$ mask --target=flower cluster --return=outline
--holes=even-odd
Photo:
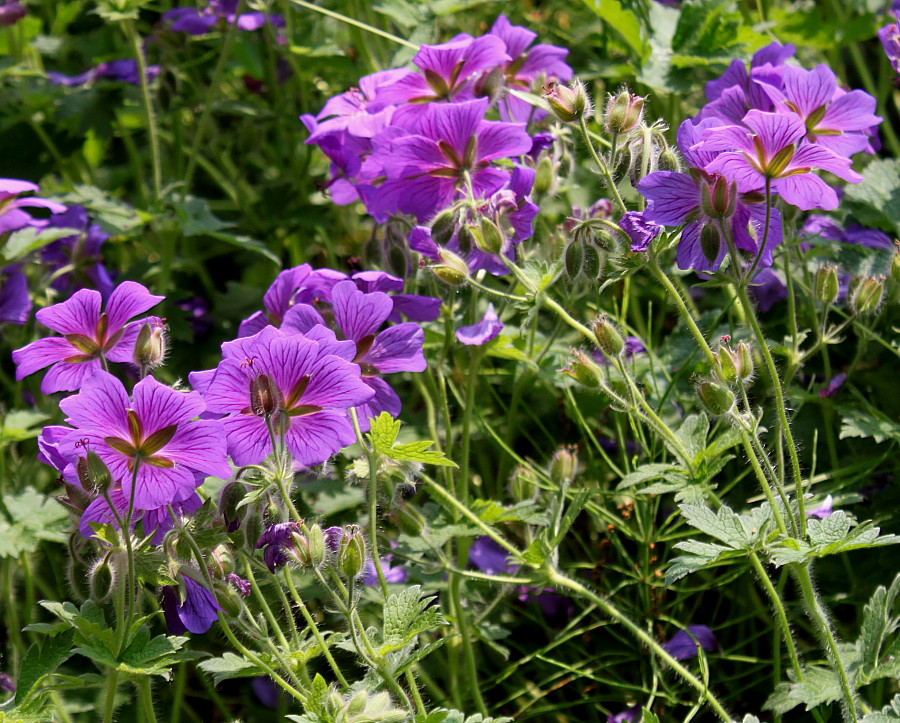
[[[824,64],[809,70],[784,64],[794,54],[793,46],[773,43],[754,54],[749,70],[736,59],[723,76],[707,85],[708,103],[696,118],[685,121],[678,130],[678,145],[689,168],[688,172],[658,171],[643,178],[637,188],[649,202],[643,217],[650,222],[670,226],[684,226],[678,251],[678,265],[685,270],[716,271],[731,247],[738,256],[743,253],[754,270],[772,265],[772,249],[782,241],[781,215],[772,205],[773,196],[804,210],[837,208],[838,193],[813,171],[826,171],[850,183],[863,180],[852,170],[850,157],[859,151],[873,152],[874,129],[882,120],[874,114],[876,100],[859,89],[848,92],[838,87],[834,73]]]
[[[531,223],[538,209],[530,200],[537,157],[548,145],[547,134],[529,135],[528,129],[548,115],[515,95],[519,91],[537,91],[545,82],[570,80],[572,72],[565,60],[568,50],[534,42],[536,34],[499,16],[489,33],[477,38],[464,33],[443,44],[422,47],[412,60],[419,70],[392,69],[361,78],[359,86],[329,100],[317,116],[301,118],[311,133],[307,143],[317,144],[332,162],[331,197],[339,205],[361,200],[378,223],[406,213],[422,225],[409,240],[412,248],[437,261],[441,246],[465,258],[472,269],[487,268],[492,273],[506,273],[504,264],[484,258],[500,252],[512,259],[515,244],[532,235]],[[489,112],[496,112],[502,120],[487,120]]]
[[[261,12],[253,12],[237,14],[239,0],[210,0],[204,8],[184,7],[176,7],[163,13],[162,22],[168,25],[172,32],[184,32],[194,36],[207,34],[223,23],[229,25],[235,24],[240,31],[257,31],[268,23],[275,27],[283,27],[285,23],[283,16]]]

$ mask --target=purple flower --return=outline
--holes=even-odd
[[[500,333],[503,328],[503,324],[499,319],[492,303],[489,303],[484,315],[480,321],[473,325],[460,327],[455,333],[457,340],[464,345],[479,346],[486,344],[496,338]]]
[[[171,515],[169,507],[178,515],[191,515],[202,506],[202,499],[194,492],[187,499],[174,501],[154,509],[142,510],[134,509],[129,526],[133,528],[137,522],[141,520],[143,535],[152,535],[151,544],[158,545],[162,543],[167,532],[174,528],[176,520]],[[123,491],[119,483],[109,489],[109,497],[116,510],[111,510],[105,496],[97,496],[85,508],[79,522],[79,533],[86,539],[92,539],[95,533],[91,523],[111,525],[118,529],[118,519],[123,519],[127,516],[130,500]],[[201,485],[205,476],[194,475],[197,488]]]
[[[409,320],[418,322],[435,320],[440,314],[441,299],[432,297],[410,294],[394,293],[390,296],[393,303],[393,309],[387,321],[396,322],[401,322],[401,315],[406,316]],[[386,293],[402,291],[404,285],[402,279],[380,271],[362,271],[353,274],[350,278],[360,291],[367,293],[375,291],[381,291]]]
[[[900,22],[894,22],[882,27],[878,31],[878,36],[883,46],[886,55],[895,71],[900,75]]]
[[[212,592],[188,575],[182,574],[180,584],[176,586],[163,586],[162,591],[162,605],[169,635],[180,635],[187,631],[197,634],[206,633],[218,618],[218,612],[222,610]]]
[[[833,514],[833,495],[829,495],[817,506],[807,510],[806,515],[809,517],[815,517],[819,519],[824,519]]]
[[[678,131],[678,145],[691,168],[690,174],[659,171],[649,174],[638,183],[638,190],[649,202],[643,214],[645,220],[668,226],[685,225],[678,248],[677,259],[679,268],[704,272],[717,270],[723,261],[727,248],[720,232],[719,223],[729,223],[736,246],[754,259],[758,252],[757,240],[765,236],[765,207],[761,204],[749,203],[748,199],[736,197],[736,189],[721,175],[701,170],[716,159],[716,155],[697,143],[705,132],[717,126],[717,121],[708,118],[695,125],[690,120],[683,122]],[[767,241],[760,262],[761,266],[772,265],[772,251],[782,240],[781,217],[777,209],[772,208]]]
[[[226,581],[230,583],[236,590],[241,597],[248,597],[251,593],[251,583],[247,580],[233,573],[226,575]]]
[[[519,569],[519,565],[508,563],[509,553],[489,537],[482,536],[475,539],[469,549],[468,556],[470,563],[486,574],[490,575],[505,574],[515,574]]]
[[[254,693],[261,704],[270,709],[277,709],[282,695],[282,691],[274,681],[266,675],[252,678],[251,686]]]
[[[664,650],[677,660],[684,660],[696,657],[698,653],[697,646],[707,651],[716,651],[719,647],[716,639],[711,629],[705,625],[689,625],[686,629],[677,631],[669,641],[662,646]]]
[[[39,191],[39,186],[29,182],[13,179],[0,178],[0,235],[27,227],[42,228],[47,227],[48,221],[35,219],[24,208],[44,208],[55,214],[66,211],[66,206],[49,200],[32,196],[21,196],[21,194]]]
[[[387,180],[376,188],[371,188],[364,194],[369,211],[381,223],[395,212],[414,214],[421,223],[438,211],[451,205],[465,189],[467,176],[476,197],[489,196],[509,181],[510,173],[492,166],[496,159],[517,157],[529,153],[532,143],[522,124],[485,121],[484,116],[488,106],[487,98],[470,102],[447,104],[430,104],[406,119],[407,134],[395,127],[373,139],[374,151],[369,162],[381,169]]]
[[[0,324],[7,323],[21,326],[26,323],[31,313],[32,305],[28,290],[26,275],[20,271],[20,265],[13,265],[0,269]]]
[[[0,26],[12,26],[27,14],[26,8],[17,0],[3,0],[0,3]]]
[[[607,723],[631,723],[635,721],[639,721],[642,716],[642,706],[633,706],[617,714],[607,716]]]
[[[632,358],[634,355],[646,352],[646,348],[638,338],[633,336],[626,336],[624,339],[623,355],[626,360]],[[603,365],[607,365],[610,363],[603,354],[598,350],[594,350],[592,353],[593,358]]]
[[[849,159],[838,155],[819,145],[800,143],[807,132],[806,125],[798,116],[764,112],[753,109],[742,119],[745,127],[723,126],[705,129],[701,149],[708,151],[723,151],[706,166],[706,171],[721,174],[737,184],[738,191],[742,193],[762,190],[769,179],[773,192],[779,195],[788,203],[804,210],[815,208],[829,210],[837,207],[838,199],[835,190],[810,171],[817,169],[828,171],[849,182],[858,183],[863,177],[851,170]]]
[[[804,122],[807,132],[805,137],[811,142],[829,149],[842,156],[850,156],[869,147],[869,140],[865,132],[881,123],[882,119],[875,115],[876,99],[861,90],[846,92],[839,90],[834,72],[823,63],[810,70],[786,65],[782,70],[779,87],[765,82],[760,85],[773,101],[776,112],[795,114]]]
[[[134,59],[126,58],[101,63],[95,67],[74,76],[70,76],[52,71],[46,73],[51,85],[70,87],[79,87],[100,78],[105,78],[113,81],[137,85],[141,84],[138,62]],[[151,82],[159,75],[161,68],[157,65],[146,66],[146,73],[147,83]]]
[[[625,213],[619,221],[619,227],[631,238],[630,250],[635,253],[647,251],[652,240],[656,238],[662,230],[660,226],[647,220],[643,212],[630,211]]]
[[[68,208],[64,213],[56,214],[49,219],[48,227],[77,229],[81,233],[56,240],[41,249],[41,262],[50,269],[65,272],[54,275],[51,286],[58,291],[67,292],[83,288],[93,288],[100,292],[103,299],[107,299],[112,291],[114,284],[102,262],[101,247],[109,237],[97,224],[90,224],[86,210],[82,207],[76,205]]]
[[[299,533],[300,525],[296,522],[288,522],[271,525],[267,528],[258,539],[255,545],[257,549],[264,548],[263,552],[264,560],[271,573],[286,564],[289,558],[286,550],[292,543],[292,534]]]
[[[866,228],[856,224],[848,224],[844,229],[831,217],[821,214],[810,214],[801,229],[801,236],[816,236],[829,240],[875,248],[893,249],[894,245],[889,236],[882,231]],[[808,248],[808,244],[802,244],[801,248]]]
[[[510,56],[504,51],[504,41],[494,35],[487,35],[477,38],[460,33],[449,42],[437,45],[423,45],[413,58],[413,63],[421,70],[421,74],[409,71],[397,81],[382,89],[378,96],[379,101],[390,104],[407,103],[421,103],[429,101],[463,101],[472,99],[472,82],[475,76],[510,61]]]
[[[380,558],[381,562],[382,571],[385,577],[386,582],[390,584],[401,584],[406,582],[408,578],[408,572],[402,565],[394,566],[389,565],[393,559],[393,555],[389,553]],[[379,585],[379,580],[374,563],[371,559],[366,561],[363,573],[363,581],[365,585],[372,586]],[[391,548],[396,547],[397,543],[391,540]]]
[[[831,398],[845,383],[848,375],[842,372],[831,378],[825,388],[819,390],[817,395],[821,398]]]
[[[184,32],[195,36],[207,34],[222,20],[228,24],[236,24],[239,30],[250,31],[258,30],[268,22],[275,27],[284,27],[284,19],[279,15],[254,12],[235,15],[239,4],[238,0],[210,0],[205,8],[199,9],[187,7],[183,8],[175,8],[164,12],[161,20],[165,23],[170,23],[170,29],[175,32]]]
[[[766,313],[776,304],[787,299],[787,289],[780,277],[774,270],[767,268],[761,270],[754,278],[748,289],[761,312]]]
[[[139,283],[125,281],[110,294],[104,313],[100,311],[102,298],[99,291],[82,289],[66,301],[38,311],[36,315],[38,322],[63,336],[39,339],[12,353],[13,359],[17,366],[17,381],[50,365],[41,385],[41,391],[45,394],[61,391],[73,391],[82,387],[85,382],[103,370],[103,360],[118,362],[132,362],[135,343],[142,321],[127,323],[135,316],[145,312],[160,302],[165,297],[152,295]]]
[[[356,439],[345,410],[363,404],[372,398],[374,391],[360,379],[360,367],[334,355],[334,345],[315,341],[298,334],[289,336],[270,326],[259,333],[223,345],[223,360],[212,375],[194,373],[190,375],[191,383],[201,388],[210,411],[226,415],[223,420],[230,454],[238,466],[260,463],[273,452],[269,423],[277,436],[283,438],[288,450],[300,464],[309,467],[323,463],[332,455]]]
[[[114,481],[120,482],[125,496],[133,495],[135,509],[152,510],[171,503],[188,499],[199,485],[195,472],[227,479],[231,471],[225,457],[225,441],[221,423],[213,420],[194,420],[206,408],[198,392],[178,392],[148,376],[136,384],[130,401],[121,381],[102,370],[87,382],[78,394],[63,399],[59,406],[67,415],[66,422],[76,428],[59,443],[59,453],[70,460],[86,455],[89,448],[106,464]],[[74,463],[70,463],[64,474],[73,485],[79,482]]]

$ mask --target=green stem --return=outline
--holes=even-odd
[[[757,554],[754,552],[749,555],[751,563],[758,576],[767,595],[775,610],[777,618],[794,673],[798,682],[803,680],[803,673],[800,665],[799,658],[784,606],[778,593],[765,570]]]
[[[148,82],[146,59],[141,44],[140,36],[137,32],[131,19],[125,19],[123,23],[123,29],[131,45],[138,67],[141,94],[150,144],[154,197],[154,201],[158,201],[162,193],[162,177],[160,145],[158,131]]]
[[[103,723],[112,723],[115,707],[115,696],[117,688],[118,670],[114,668],[110,668],[107,681],[105,697],[105,701],[103,717]]]
[[[411,49],[415,50],[419,50],[419,45],[362,22],[349,17],[340,13],[300,0],[289,0],[292,4],[321,14],[357,28],[359,28],[376,35],[387,39]]]
[[[582,115],[579,122],[582,137],[593,159],[617,205],[623,213],[627,211],[627,207],[624,202],[620,194],[608,164],[598,154],[592,143],[588,129],[586,118]]]
[[[623,626],[650,649],[658,658],[666,663],[680,676],[700,693],[702,697],[715,711],[724,723],[729,723],[732,719],[721,703],[708,689],[707,685],[696,677],[673,657],[650,635],[605,598],[595,593],[577,581],[552,568],[546,570],[548,581],[553,585],[567,589],[597,606],[604,613]]]
[[[139,677],[136,682],[138,690],[141,708],[148,723],[156,723],[157,719],[153,702],[151,683],[149,676],[144,675]]]

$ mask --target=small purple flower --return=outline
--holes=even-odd
[[[831,378],[826,386],[818,391],[818,396],[821,398],[830,398],[845,384],[848,374],[841,372]]]
[[[41,261],[48,268],[62,273],[54,274],[51,284],[55,290],[65,293],[83,288],[93,288],[100,292],[105,301],[113,290],[114,284],[102,262],[101,247],[109,237],[98,224],[91,224],[86,211],[83,207],[75,205],[68,208],[64,213],[56,214],[49,219],[48,226],[55,228],[68,228],[79,230],[78,234],[58,239],[41,249]]]
[[[111,293],[104,312],[100,312],[102,299],[100,292],[83,288],[66,301],[38,311],[35,316],[38,322],[63,336],[39,339],[12,353],[13,360],[17,366],[17,381],[50,365],[41,385],[41,391],[45,394],[61,391],[73,391],[83,386],[87,380],[102,372],[103,360],[129,363],[133,361],[134,346],[142,321],[128,323],[134,316],[146,312],[165,298],[150,294],[147,289],[138,283],[127,281],[121,284]]]
[[[61,400],[60,407],[67,416],[66,422],[76,428],[59,443],[59,454],[71,460],[86,455],[89,448],[106,464],[114,481],[120,481],[124,495],[132,496],[132,481],[135,487],[133,495],[135,509],[151,510],[191,497],[206,475],[228,478],[232,470],[226,461],[224,436],[221,423],[213,420],[195,420],[206,408],[198,392],[178,392],[148,376],[136,384],[130,400],[121,381],[102,370],[84,385],[79,393]],[[74,463],[70,463],[63,475],[73,484],[80,483]],[[198,483],[195,471],[203,475]]]
[[[698,653],[697,646],[707,651],[715,651],[719,649],[718,643],[711,629],[705,625],[690,625],[684,630],[680,630],[673,635],[671,639],[662,646],[664,650],[677,660],[684,660],[696,657]]]
[[[0,691],[12,693],[16,692],[16,685],[11,676],[5,673],[0,673]]]
[[[469,549],[469,562],[486,574],[490,575],[505,574],[515,574],[519,569],[519,565],[508,563],[509,553],[489,537],[482,536],[475,539]]]
[[[180,635],[187,631],[197,634],[206,633],[218,618],[218,614],[222,609],[211,591],[188,575],[182,574],[180,584],[176,586],[163,586],[162,591],[162,605],[169,635]]]
[[[208,34],[221,20],[230,25],[235,23],[239,30],[252,31],[260,29],[268,22],[274,27],[283,27],[285,23],[282,16],[260,12],[236,14],[239,4],[238,0],[209,0],[207,6],[201,9],[187,7],[171,9],[163,13],[162,21],[170,24],[170,29],[174,32],[184,32],[194,36]]]
[[[798,116],[764,112],[753,109],[742,119],[745,127],[723,126],[705,129],[701,148],[705,151],[722,151],[704,169],[710,173],[720,173],[727,179],[736,183],[739,193],[763,190],[768,178],[773,192],[778,194],[788,203],[804,210],[815,208],[829,210],[838,207],[838,199],[834,189],[812,173],[813,168],[828,171],[849,182],[857,183],[862,181],[862,177],[850,169],[851,161],[819,145],[800,143],[807,132],[806,125]]]
[[[627,360],[631,359],[634,355],[646,352],[646,348],[638,337],[628,335],[624,339],[623,357]],[[610,363],[603,354],[598,350],[594,350],[592,353],[593,358],[603,365],[607,365]]]
[[[619,226],[629,237],[631,241],[630,246],[630,250],[635,253],[648,251],[651,241],[657,237],[662,229],[660,226],[647,220],[642,212],[629,211],[625,213],[619,221]]]
[[[900,75],[900,22],[896,21],[880,28],[877,34],[883,46],[886,55],[895,71]]]
[[[373,397],[373,390],[360,379],[360,366],[334,355],[335,345],[311,340],[299,334],[286,335],[271,326],[258,333],[223,345],[223,360],[210,378],[208,373],[191,373],[191,384],[202,389],[209,411],[225,415],[223,420],[230,454],[237,465],[258,464],[273,452],[269,423],[277,436],[283,438],[289,451],[300,464],[309,467],[323,463],[332,455],[356,439],[345,409],[362,405]]]
[[[25,7],[17,0],[2,0],[0,3],[0,27],[5,26],[12,26],[25,16],[27,12]]]
[[[28,290],[27,279],[24,273],[20,269],[20,265],[13,265],[0,269],[0,324],[8,323],[21,326],[26,323],[31,313],[32,305]]]
[[[503,328],[503,324],[499,319],[492,303],[489,303],[484,315],[480,321],[473,325],[460,327],[455,333],[457,340],[464,345],[475,346],[481,346],[495,339],[500,333]]]
[[[414,215],[423,223],[439,210],[449,206],[465,191],[467,177],[476,197],[490,196],[510,180],[509,172],[493,166],[492,161],[528,154],[533,143],[522,125],[483,120],[489,104],[486,98],[469,102],[448,104],[430,104],[410,116],[405,117],[407,132],[393,127],[373,139],[374,151],[368,162],[379,168],[387,180],[365,193],[367,207],[377,221],[383,221],[398,211]]]
[[[133,85],[141,85],[138,62],[134,59],[126,58],[101,63],[95,67],[74,76],[70,76],[57,72],[51,71],[46,74],[51,85],[70,87],[78,87],[102,78]],[[159,75],[161,68],[157,65],[148,65],[146,69],[146,77],[149,84]]]
[[[833,495],[828,495],[820,504],[813,508],[808,509],[806,513],[808,517],[814,517],[820,519],[824,519],[833,514]]]
[[[37,192],[40,187],[30,182],[13,179],[0,178],[0,234],[15,231],[29,226],[38,229],[46,227],[49,221],[36,219],[28,212],[22,209],[31,208],[44,208],[54,214],[66,211],[66,206],[46,199],[32,196],[22,196],[21,194]]]
[[[390,566],[394,556],[390,553],[380,557],[382,570],[385,577],[386,582],[390,584],[401,584],[406,582],[408,578],[408,572],[402,565]],[[374,563],[371,559],[366,561],[363,573],[363,581],[365,585],[372,586],[379,585],[379,580]],[[397,543],[391,541],[391,547],[395,547]]]
[[[288,522],[271,525],[267,528],[258,539],[255,545],[257,549],[264,548],[263,553],[264,560],[271,573],[286,564],[289,558],[286,550],[292,543],[292,534],[299,533],[300,525],[296,522]]]
[[[633,706],[616,714],[607,716],[607,723],[628,723],[639,722],[642,716],[642,710],[641,706]]]
[[[241,597],[248,597],[251,593],[251,583],[247,580],[233,573],[226,575],[226,581],[230,583],[237,591]]]

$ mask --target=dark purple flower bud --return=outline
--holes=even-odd
[[[715,651],[719,649],[718,643],[711,629],[705,625],[690,625],[684,630],[680,630],[667,642],[661,647],[677,660],[686,660],[697,656],[699,647],[707,651]]]
[[[237,590],[241,597],[248,597],[251,593],[251,585],[249,581],[244,579],[233,573],[227,575],[225,579]]]
[[[0,26],[12,26],[26,15],[26,8],[17,0],[3,0],[0,4]]]
[[[265,562],[271,573],[288,562],[288,554],[286,548],[292,544],[292,535],[300,529],[299,523],[293,522],[273,524],[265,530],[256,543],[255,548],[265,548],[263,554]]]
[[[218,611],[222,610],[213,593],[187,575],[181,575],[181,585],[162,587],[162,605],[169,633],[173,635],[179,635],[187,631],[198,634],[207,632],[218,617]]]
[[[821,398],[831,398],[844,384],[847,378],[847,374],[842,372],[834,376],[828,383],[826,387],[818,391],[818,396]]]
[[[631,241],[630,248],[632,252],[642,252],[647,251],[652,240],[656,238],[662,229],[662,227],[646,220],[642,212],[637,212],[631,211],[624,214],[619,221],[619,226],[629,237]]]

